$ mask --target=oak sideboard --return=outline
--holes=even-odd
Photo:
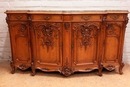
[[[89,72],[96,69],[98,70],[98,75],[102,76],[102,69],[104,68],[108,70],[109,71],[113,71],[117,66],[119,70],[119,74],[123,74],[122,69],[124,65],[122,61],[123,46],[125,33],[126,25],[128,22],[128,11],[124,10],[114,11],[115,10],[108,11],[110,10],[100,11],[53,11],[31,10],[8,10],[5,12],[7,15],[6,20],[8,25],[10,37],[11,46],[12,54],[12,59],[10,63],[12,70],[11,72],[14,73],[16,68],[18,68],[22,70],[25,70],[31,67],[32,71],[32,75],[36,75],[36,69],[39,69],[45,72],[53,72],[57,71],[61,73],[65,76],[69,76],[75,72]]]

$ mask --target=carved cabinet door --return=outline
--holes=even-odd
[[[23,70],[24,70],[31,66],[31,59],[30,44],[30,39],[29,30],[29,26],[27,22],[10,22],[9,25],[9,29],[11,40],[12,54],[14,65],[18,67]]]
[[[99,38],[100,26],[100,22],[85,22],[81,23],[73,23],[72,26],[72,66],[73,66],[75,70],[84,71],[90,71],[94,69],[97,69],[98,67],[98,57],[99,45],[98,47],[99,43]]]
[[[104,38],[104,47],[103,60],[103,64],[105,68],[111,71],[112,70],[115,68],[115,65],[119,66],[119,62],[121,64],[122,51],[123,45],[122,41],[124,36],[124,33],[122,33],[126,30],[123,29],[123,22],[107,22],[106,21],[105,26],[104,35],[105,33]]]
[[[62,23],[45,22],[36,22],[34,23],[33,24],[33,28],[34,26],[33,30],[34,38],[32,39],[36,40],[34,42],[35,44],[33,45],[34,51],[35,56],[34,60],[35,58],[34,64],[35,68],[40,69],[44,71],[59,71],[59,67],[63,66],[62,65]]]

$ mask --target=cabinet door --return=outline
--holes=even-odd
[[[104,50],[103,61],[103,65],[109,70],[115,69],[114,68],[115,64],[119,64],[117,63],[121,60],[118,60],[121,58],[122,54],[122,45],[123,47],[121,40],[123,40],[122,35],[124,30],[123,29],[123,22],[107,22],[105,25],[105,31],[104,46]]]
[[[88,22],[84,23],[73,23],[72,26],[72,58],[73,62],[72,63],[74,68],[75,66],[75,69],[80,70],[86,71],[90,71],[98,67],[98,63],[97,65],[98,60],[97,55],[98,57],[98,52],[99,46],[98,48],[99,42],[99,38],[100,26],[100,22]]]
[[[39,68],[39,66],[41,70],[42,69],[43,71],[50,70],[48,71],[53,71],[54,69],[54,72],[57,68],[58,67],[62,65],[62,24],[60,23],[55,23],[47,22],[49,23],[43,22],[35,22],[34,24],[33,22],[34,32],[35,42],[34,51],[36,52],[35,61],[35,68]]]
[[[29,27],[27,22],[13,22],[9,24],[10,37],[11,41],[12,53],[13,61],[15,66],[19,67],[19,68],[24,70],[25,69],[26,69],[31,66],[31,59],[30,46]]]

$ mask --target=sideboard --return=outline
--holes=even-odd
[[[12,59],[10,63],[12,70],[11,72],[14,73],[16,68],[18,68],[22,70],[25,70],[31,67],[32,71],[32,75],[36,75],[36,69],[39,69],[45,72],[53,72],[57,71],[61,73],[66,76],[68,76],[74,73],[75,72],[89,72],[96,69],[98,70],[98,75],[101,76],[102,74],[102,69],[104,68],[110,71],[114,70],[117,66],[119,69],[119,74],[123,74],[122,69],[124,65],[122,61],[123,46],[125,33],[126,25],[128,22],[128,11],[124,10],[114,11],[115,10],[108,11],[110,10],[100,11],[57,11],[25,10],[8,10],[5,12],[7,15],[6,22],[7,20],[10,36],[11,47],[12,53]]]

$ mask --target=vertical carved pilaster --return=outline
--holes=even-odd
[[[70,27],[70,23],[69,22],[65,22],[64,25],[65,28],[67,32],[68,32],[68,31]]]

